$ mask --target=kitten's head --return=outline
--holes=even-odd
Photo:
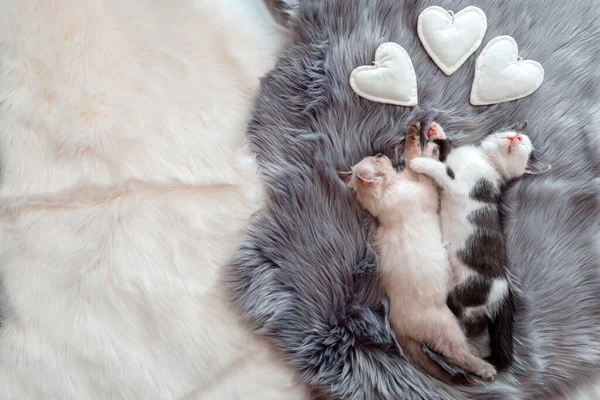
[[[338,176],[355,192],[358,201],[365,210],[375,217],[381,213],[383,195],[386,188],[390,186],[396,176],[396,171],[390,159],[386,155],[378,154],[378,155],[365,158],[351,168],[353,169],[349,172],[338,172]]]
[[[500,131],[490,134],[480,145],[497,170],[502,175],[504,179],[508,180],[521,177],[525,174],[538,174],[546,172],[550,169],[550,165],[537,159],[535,155],[533,146],[529,137],[523,134],[528,122],[520,122]]]

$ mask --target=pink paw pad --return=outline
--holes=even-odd
[[[436,139],[445,139],[445,134],[443,130],[439,124],[433,121],[429,127],[427,135],[428,135],[429,140]]]

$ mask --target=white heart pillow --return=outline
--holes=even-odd
[[[523,60],[518,57],[518,47],[516,42],[511,36],[499,36],[489,42],[477,59],[476,63],[474,80],[471,92],[470,101],[472,105],[487,105],[511,101],[525,97],[536,91],[542,83],[544,78],[544,69],[538,62],[530,60]]]
[[[390,42],[380,45],[376,51],[374,66],[360,66],[351,73],[350,84],[353,90],[362,97],[375,102],[404,106],[413,106],[418,103],[416,74],[411,60],[405,49],[397,43]]]
[[[466,8],[455,14],[437,6],[432,6],[423,10],[419,16],[417,28],[419,37],[425,49],[437,66],[447,75],[453,74],[480,46],[487,30],[487,19],[485,14],[480,8],[472,6]]]

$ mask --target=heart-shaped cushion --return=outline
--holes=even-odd
[[[465,8],[454,15],[437,5],[424,9],[419,16],[417,28],[419,38],[427,52],[439,68],[447,75],[453,74],[480,46],[487,29],[487,19],[485,14],[480,8],[472,6]]]
[[[405,49],[397,43],[390,42],[380,45],[376,51],[374,66],[361,66],[352,71],[350,78],[350,85],[355,92],[362,97],[375,102],[404,106],[413,106],[418,103],[416,74],[411,60]]]
[[[540,63],[530,60],[521,60],[518,56],[518,47],[516,42],[511,36],[499,36],[489,42],[477,59],[476,63],[474,80],[471,92],[470,101],[472,105],[487,105],[511,101],[525,97],[536,91],[542,83],[544,78],[544,70]]]

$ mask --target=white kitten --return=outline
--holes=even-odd
[[[376,244],[379,254],[379,269],[384,287],[390,300],[390,320],[400,342],[405,338],[425,344],[441,354],[448,360],[470,372],[487,379],[493,379],[496,374],[495,368],[481,359],[471,354],[466,339],[456,318],[446,304],[448,293],[451,283],[451,271],[447,254],[442,242],[438,212],[439,203],[437,186],[430,178],[415,173],[408,167],[410,160],[421,155],[420,138],[420,125],[412,122],[408,128],[404,153],[407,168],[399,173],[395,171],[389,159],[384,156],[368,157],[359,162],[346,177],[349,186],[355,191],[358,201],[368,212],[378,219],[379,225],[376,235]]]
[[[549,169],[549,165],[537,160],[533,154],[533,147],[529,138],[522,133],[527,123],[520,123],[508,129],[491,134],[478,146],[466,146],[453,150],[448,157],[445,165],[437,160],[425,158],[415,158],[410,163],[411,169],[432,176],[442,188],[440,213],[443,238],[448,251],[454,275],[455,285],[448,299],[448,305],[466,327],[486,324],[489,330],[492,350],[490,360],[499,369],[507,368],[513,358],[513,323],[515,308],[513,295],[507,275],[505,241],[499,213],[500,190],[507,181],[529,174],[541,173]],[[443,133],[442,127],[435,123],[431,126],[436,132]]]

